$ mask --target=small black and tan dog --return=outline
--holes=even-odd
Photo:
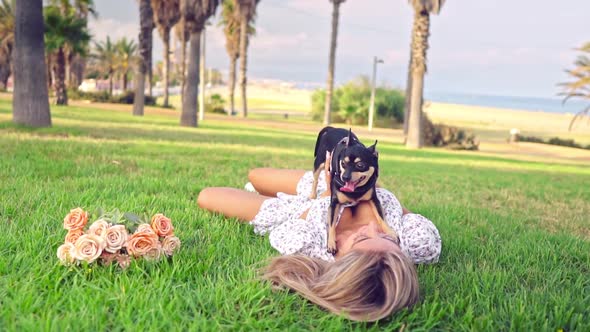
[[[397,235],[387,224],[383,219],[383,212],[375,190],[379,171],[378,164],[378,153],[376,149],[377,140],[373,145],[366,148],[351,131],[327,126],[319,132],[314,153],[314,179],[310,198],[316,198],[317,192],[318,177],[325,168],[327,153],[330,153],[331,159],[329,168],[331,177],[330,187],[331,191],[331,198],[330,207],[328,212],[327,229],[328,252],[333,254],[337,252],[335,232],[343,209],[357,204],[361,201],[369,201],[379,226],[387,233],[397,240]]]

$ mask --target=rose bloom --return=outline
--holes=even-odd
[[[141,233],[145,232],[149,233],[156,234],[155,232],[149,224],[143,223],[145,224],[140,224],[137,228],[135,232],[136,233]]]
[[[88,218],[88,213],[79,207],[71,210],[69,214],[68,213],[64,219],[64,228],[68,230],[81,229],[87,224]]]
[[[153,231],[151,232],[143,231],[145,232],[137,232],[130,236],[126,244],[126,247],[129,254],[136,257],[146,255],[151,249],[158,248],[160,244],[157,235]]]
[[[91,263],[97,259],[101,254],[104,249],[106,244],[105,240],[101,237],[93,234],[84,234],[77,240],[72,251],[72,255],[75,259],[79,260],[83,260]]]
[[[72,229],[74,230],[69,230],[65,238],[65,242],[68,243],[74,244],[77,240],[78,238],[84,234],[84,231],[81,229]]]
[[[173,232],[174,228],[173,228],[171,220],[162,214],[157,214],[152,217],[151,224],[152,229],[159,235],[157,236],[163,237],[170,236],[174,234]]]
[[[180,238],[178,238],[174,236],[168,236],[163,239],[162,244],[162,249],[164,253],[168,256],[172,256],[174,252],[175,251],[179,248],[181,243],[179,239]]]
[[[128,233],[124,225],[114,225],[106,229],[104,238],[106,242],[105,252],[106,251],[110,253],[115,253],[123,247],[127,241],[128,237]]]
[[[130,257],[128,255],[120,254],[115,254],[115,259],[118,263],[119,265],[122,269],[126,269],[130,265],[131,261]]]
[[[146,260],[153,261],[158,261],[160,258],[162,254],[162,249],[161,245],[158,240],[158,242],[157,246],[151,249],[143,256]]]
[[[75,258],[71,255],[74,249],[74,245],[72,243],[66,242],[66,243],[60,246],[57,251],[57,256],[61,262],[62,264],[67,265],[73,264],[75,262]]]
[[[99,236],[104,238],[106,234],[107,230],[110,226],[110,225],[107,221],[103,219],[100,219],[96,221],[89,227],[88,232],[88,234],[91,234]]]

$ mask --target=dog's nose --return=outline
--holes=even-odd
[[[350,181],[352,178],[351,174],[348,172],[344,172],[342,176],[342,180],[346,182]]]

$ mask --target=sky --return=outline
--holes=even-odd
[[[428,55],[428,72],[425,82],[425,94],[453,93],[554,98],[560,89],[555,85],[568,79],[563,69],[571,68],[576,56],[575,48],[590,40],[590,1],[586,0],[486,0],[448,0],[438,16],[432,16]],[[258,6],[256,23],[257,35],[251,39],[248,57],[249,76],[253,79],[277,79],[286,81],[325,84],[327,78],[332,6],[329,0],[261,0]],[[409,56],[413,13],[411,6],[404,0],[348,0],[341,5],[335,76],[336,83],[340,84],[361,75],[371,75],[373,55],[382,58],[385,62],[378,66],[377,82],[400,88],[405,86]],[[139,31],[138,1],[134,0],[95,0],[99,17],[91,21],[90,27],[95,40],[104,40],[108,34],[115,39],[123,37],[137,38]],[[225,49],[222,29],[214,19],[207,31],[207,66],[227,72],[229,61]],[[154,59],[162,60],[163,47],[158,31],[154,30]]]

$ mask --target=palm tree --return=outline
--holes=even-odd
[[[97,13],[95,9],[93,0],[74,0],[70,2],[70,0],[52,0],[48,2],[53,6],[58,7],[63,15],[72,15],[79,19],[84,21],[85,28],[88,29],[88,20],[89,14],[97,18]],[[77,86],[81,83],[86,64],[86,59],[76,52],[71,52],[67,47],[64,49],[66,62],[66,86]]]
[[[50,54],[56,52],[56,71],[55,75],[56,79],[55,85],[56,105],[68,105],[66,85],[66,50],[69,50],[70,54],[85,54],[87,46],[91,37],[86,27],[86,22],[71,13],[62,13],[59,7],[53,6],[47,6],[45,9],[45,30],[46,48]]]
[[[199,81],[199,74],[200,68],[199,64],[200,58],[200,48],[201,34],[208,19],[213,16],[219,3],[219,0],[183,0],[181,7],[182,14],[186,25],[190,32],[189,57],[188,70],[186,79],[186,83],[183,94],[182,112],[180,122],[181,126],[188,126],[197,127],[197,110],[198,112],[197,100]]]
[[[222,4],[222,16],[219,25],[224,27],[224,32],[226,39],[226,50],[230,60],[228,84],[229,87],[230,115],[235,113],[235,97],[236,68],[237,60],[239,59],[240,30],[241,26],[239,17],[237,13],[237,9],[234,0],[224,0]],[[254,20],[254,16],[248,25],[248,35],[251,36],[255,35]]]
[[[559,83],[565,90],[558,95],[565,96],[563,103],[567,102],[571,98],[579,98],[585,100],[590,100],[590,41],[577,50],[584,54],[578,56],[574,63],[576,67],[570,70],[566,70],[567,73],[575,79],[571,82]],[[573,125],[577,119],[586,116],[590,117],[590,105],[576,114],[571,121],[568,130],[571,131]]]
[[[179,72],[180,70],[181,84],[181,99],[182,97],[182,91],[184,91],[186,78],[186,61],[187,59],[186,54],[186,50],[187,44],[190,38],[190,32],[186,23],[182,15],[181,14],[181,19],[175,26],[175,30],[176,38],[180,41],[181,45],[181,62]]]
[[[14,123],[38,127],[51,126],[51,116],[49,106],[46,79],[43,13],[43,0],[30,0],[28,1],[17,1],[15,10],[14,79],[13,110],[13,119]]]
[[[116,52],[116,57],[117,63],[116,70],[121,74],[122,78],[122,86],[123,92],[127,90],[129,72],[131,68],[131,64],[135,59],[137,49],[137,45],[134,40],[129,40],[124,37],[117,42],[115,46]]]
[[[140,22],[139,45],[138,67],[136,73],[136,86],[134,100],[133,115],[138,116],[143,116],[144,112],[145,91],[146,74],[148,77],[149,86],[151,87],[151,60],[152,46],[153,16],[153,11],[151,5],[151,0],[139,0]]]
[[[166,108],[169,104],[169,96],[168,92],[170,64],[169,65],[170,43],[170,29],[180,20],[180,0],[151,0],[152,7],[154,16],[154,20],[164,43],[164,68],[163,72],[164,86],[164,99],[163,104]]]
[[[2,0],[0,7],[0,90],[6,90],[7,81],[11,74],[12,58],[12,53],[14,45],[14,31],[15,21],[14,10],[11,4],[8,0]]]
[[[411,95],[405,98],[410,98],[410,108],[408,134],[406,142],[406,147],[411,148],[421,148],[423,145],[423,124],[422,102],[423,94],[424,76],[427,70],[426,64],[430,23],[430,14],[438,14],[444,4],[445,0],[408,0],[415,10],[414,23],[412,35],[411,54],[411,78],[412,82]]]
[[[335,59],[336,54],[337,38],[339,17],[339,13],[340,5],[346,0],[330,0],[333,4],[332,21],[331,42],[330,46],[329,65],[327,82],[326,97],[325,102],[324,125],[329,125],[331,122],[332,100],[334,81]]]
[[[113,89],[113,80],[115,72],[117,61],[117,52],[115,44],[111,42],[110,37],[107,36],[106,40],[102,42],[95,43],[95,47],[93,56],[97,61],[100,68],[102,72],[106,74],[109,80],[109,95],[113,96],[112,95]]]
[[[247,58],[248,36],[248,27],[250,23],[254,18],[256,14],[256,7],[260,0],[234,0],[237,7],[237,11],[240,21],[240,37],[239,41],[240,59],[240,79],[242,99],[242,116],[247,118]]]

